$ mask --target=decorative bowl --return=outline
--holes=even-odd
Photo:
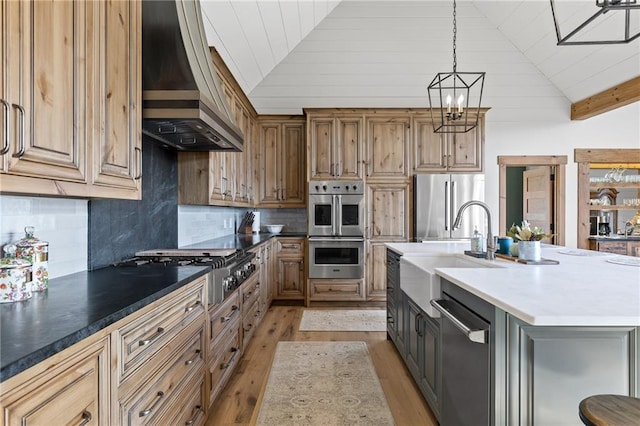
[[[273,224],[269,225],[265,225],[265,227],[269,233],[276,234],[280,233],[282,230],[284,226],[285,225],[277,224]]]

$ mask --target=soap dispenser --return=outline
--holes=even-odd
[[[470,250],[473,252],[483,252],[483,243],[482,234],[480,234],[476,227],[475,227],[473,235],[470,241],[471,245]]]

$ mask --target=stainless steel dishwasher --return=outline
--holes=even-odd
[[[494,307],[486,302],[452,284],[442,280],[442,299],[431,300],[431,305],[441,313],[441,357],[442,367],[441,412],[440,425],[445,426],[470,426],[491,425],[492,388],[491,379],[492,369],[491,320],[494,316]]]

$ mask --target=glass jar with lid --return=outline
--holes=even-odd
[[[16,302],[26,300],[32,297],[32,276],[31,263],[27,260],[15,258],[16,247],[12,244],[9,244],[4,247],[5,257],[0,259],[0,303],[5,303]]]
[[[48,249],[49,243],[45,241],[40,240],[34,236],[35,229],[32,225],[25,227],[25,237],[15,243],[16,247],[16,257],[22,259],[29,261],[32,265],[32,291],[45,291],[48,287],[49,276],[48,271]]]

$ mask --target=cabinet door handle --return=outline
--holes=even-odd
[[[91,412],[84,410],[81,415],[82,421],[80,424],[79,422],[79,426],[84,426],[88,424],[92,419],[92,415]]]
[[[194,356],[186,361],[185,360],[185,365],[190,365],[194,363],[197,358],[198,360],[200,352],[199,348],[197,351],[196,349]]]
[[[193,425],[194,424],[196,419],[202,411],[202,409],[200,405],[198,405],[194,407],[193,413],[194,413],[192,417],[188,420],[185,422],[185,426]]]
[[[221,317],[221,323],[228,322],[238,311],[238,306],[234,305],[231,307],[232,313],[227,316],[225,316]]]
[[[19,145],[19,149],[17,153],[13,154],[13,158],[18,158],[22,157],[25,153],[26,149],[25,132],[25,109],[20,105],[16,104],[12,104],[12,107],[18,109],[19,113],[19,139],[18,137]]]
[[[234,347],[231,348],[232,355],[228,362],[224,363],[222,363],[219,368],[223,370],[229,368],[233,363],[234,358],[235,358],[239,351],[239,349]]]
[[[165,395],[165,393],[161,391],[158,391],[156,396],[156,400],[151,407],[145,410],[139,412],[139,417],[144,417],[148,415],[153,412],[153,411],[157,406],[163,398]]]
[[[154,340],[157,339],[165,330],[163,329],[165,328],[159,327],[157,328],[157,332],[152,336],[147,339],[143,340],[139,340],[139,346],[144,346],[150,343]]]
[[[197,301],[196,301],[191,305],[186,308],[185,307],[185,312],[190,312],[197,308],[201,303],[199,300]]]
[[[4,155],[9,152],[10,148],[10,127],[9,123],[10,119],[10,106],[8,102],[3,99],[0,99],[3,109],[4,140],[2,148],[0,151],[0,155]]]
[[[140,148],[135,146],[134,151],[136,154],[137,161],[136,162],[138,168],[138,172],[136,176],[135,175],[134,180],[138,180],[141,179],[142,175],[142,153]]]

